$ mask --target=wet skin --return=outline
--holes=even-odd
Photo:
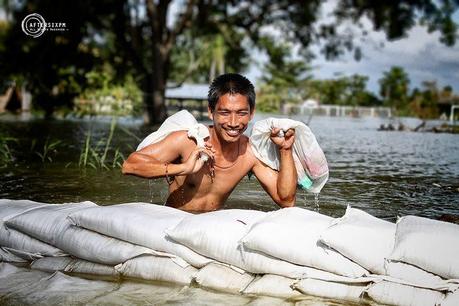
[[[294,130],[289,130],[285,133],[285,137],[277,137],[278,129],[273,129],[271,136],[272,141],[278,146],[281,158],[279,171],[273,170],[262,163],[256,158],[252,151],[247,137],[243,134],[253,116],[254,112],[250,108],[247,98],[239,94],[226,94],[219,99],[214,110],[209,110],[209,117],[213,122],[213,126],[209,127],[210,136],[206,141],[205,148],[198,148],[195,141],[189,138],[186,131],[173,132],[161,141],[150,145],[137,152],[132,153],[123,165],[123,173],[149,178],[166,177],[173,178],[169,187],[169,195],[165,204],[184,210],[196,212],[217,210],[221,207],[237,184],[251,170],[266,191],[277,204],[282,207],[294,206],[295,199],[297,178],[292,155],[292,146],[294,139]],[[207,154],[210,158],[206,163],[199,157],[203,154]]]

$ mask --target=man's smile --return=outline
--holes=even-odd
[[[241,130],[237,129],[224,129],[229,136],[232,137],[236,137],[240,135],[241,134]]]

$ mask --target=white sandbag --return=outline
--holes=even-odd
[[[37,208],[18,215],[6,221],[6,225],[59,248],[71,255],[94,262],[111,265],[115,265],[142,254],[159,254],[150,249],[132,244],[91,231],[72,226],[67,219],[68,214],[87,208],[96,206],[96,204],[89,202],[67,204],[51,205]]]
[[[217,290],[227,292],[234,293],[238,293],[249,285],[253,281],[254,277],[252,274],[245,272],[237,271],[225,265],[215,262],[209,264],[202,268],[196,273],[195,280],[200,286]]]
[[[430,273],[412,265],[400,262],[394,261],[387,261],[385,265],[386,275],[396,279],[391,281],[418,287],[436,290],[446,290],[453,291],[459,287],[458,279],[457,281],[451,280],[445,280],[437,275]]]
[[[291,298],[295,298],[303,296],[303,294],[296,290],[292,289],[291,285],[295,282],[295,279],[288,278],[281,276],[270,274],[265,274],[255,280],[246,288],[241,292],[244,294],[264,295],[268,296],[279,297],[288,299]]]
[[[0,246],[5,247],[15,252],[15,255],[28,260],[32,257],[32,260],[44,256],[59,256],[66,255],[62,251],[55,247],[38,240],[25,234],[12,229],[6,229],[4,222],[7,220],[21,213],[43,206],[47,204],[25,200],[14,200],[0,199]]]
[[[440,305],[443,306],[455,306],[459,305],[459,290],[454,291],[456,292],[449,293],[445,296],[444,300],[442,300]]]
[[[184,268],[174,262],[171,258],[148,255],[144,255],[129,260],[122,264],[117,265],[114,269],[126,277],[137,278],[147,280],[160,281],[164,281],[181,284],[190,284],[197,271],[197,269],[191,266],[188,266]]]
[[[188,137],[193,138],[197,141],[197,145],[203,147],[204,145],[204,138],[209,137],[209,132],[207,127],[202,124],[199,124],[193,116],[189,112],[185,110],[181,110],[166,119],[158,129],[158,130],[154,132],[149,135],[138,145],[137,150],[138,151],[149,145],[160,141],[167,137],[170,133],[184,130],[188,131]]]
[[[108,293],[114,290],[119,286],[118,283],[98,280],[90,280],[64,274],[60,272],[55,272],[52,275],[42,279],[31,287],[18,290],[8,296],[10,300],[22,305],[85,305],[90,304],[93,299]]]
[[[385,260],[391,253],[394,245],[395,224],[375,217],[361,210],[348,206],[344,216],[335,220],[333,224],[321,234],[320,241],[339,252],[346,257],[372,272],[383,275],[385,272],[384,266]]]
[[[111,277],[118,278],[119,274],[114,268],[115,267],[91,262],[85,260],[69,257],[45,257],[36,260],[29,266],[33,269],[49,272],[62,271],[60,272],[85,274]]]
[[[6,248],[0,247],[0,262],[5,262],[22,263],[26,263],[29,261],[16,255],[10,251]]]
[[[293,147],[293,156],[297,173],[299,186],[308,191],[314,193],[319,193],[327,181],[329,173],[327,161],[324,154],[311,130],[305,124],[301,122],[283,118],[268,118],[263,120],[258,121],[254,124],[250,139],[251,148],[256,157],[264,163],[273,169],[279,170],[280,164],[280,158],[277,146],[271,141],[270,136],[272,128],[280,128],[282,133],[290,129],[295,129],[295,141]]]
[[[22,271],[22,272],[27,270],[26,269],[15,266],[15,265],[4,262],[0,262],[0,279],[8,276],[15,273]]]
[[[407,216],[399,219],[397,223],[394,252],[390,255],[390,259],[405,262],[416,266],[422,269],[433,273],[447,279],[459,279],[459,225],[415,216]]]
[[[8,216],[20,213],[26,211],[30,209],[36,208],[48,204],[27,200],[16,200],[4,199],[0,199],[0,218],[2,219]]]
[[[302,279],[292,284],[292,288],[301,292],[305,294],[326,298],[336,299],[341,300],[355,302],[360,302],[363,293],[367,285],[358,283],[353,284],[349,284],[336,282],[330,282],[321,280],[311,279]]]
[[[321,234],[331,223],[334,219],[328,216],[304,209],[293,207],[278,210],[267,214],[264,218],[255,223],[251,228],[247,235],[241,240],[244,247],[259,251],[277,258],[296,264],[308,266],[350,277],[359,277],[368,274],[368,271],[340,254],[326,245],[318,241]]]
[[[420,288],[386,281],[383,281],[370,285],[366,290],[367,295],[373,300],[379,303],[390,305],[409,306],[431,306],[436,305],[444,298],[444,294],[438,291]]]
[[[250,210],[231,209],[211,212],[195,215],[191,215],[186,217],[175,227],[166,231],[167,235],[172,239],[187,246],[200,254],[217,260],[224,263],[235,266],[247,272],[264,274],[269,273],[295,278],[311,274],[332,274],[326,272],[311,268],[295,265],[249,249],[245,249],[239,242],[242,237],[246,234],[251,225],[261,218],[265,216],[265,212]]]
[[[176,255],[192,265],[199,268],[204,266],[213,260],[196,253],[188,248],[166,237],[165,229],[176,226],[184,217],[191,214],[174,208],[161,205],[142,203],[130,203],[125,204],[106,206],[100,206],[83,210],[70,214],[68,218],[72,224],[81,227],[112,237],[114,237],[138,245],[144,246],[157,251],[161,251]]]

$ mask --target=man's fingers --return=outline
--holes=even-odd
[[[276,128],[274,126],[271,130],[271,137],[279,136],[278,135],[278,134],[280,130],[280,128]]]
[[[294,135],[295,134],[295,130],[293,129],[288,129],[286,133],[285,132],[285,137],[290,137]]]
[[[212,159],[214,159],[214,152],[213,152],[209,149],[202,147],[198,148],[197,148],[195,152],[197,152],[199,154],[203,153],[207,155]]]

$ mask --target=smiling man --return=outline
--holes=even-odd
[[[294,130],[287,130],[283,137],[279,136],[279,129],[274,128],[271,133],[271,140],[276,144],[280,154],[280,171],[273,170],[257,159],[253,153],[247,137],[243,134],[254,114],[255,108],[255,89],[249,80],[238,74],[225,74],[215,78],[210,87],[208,97],[208,115],[214,124],[208,127],[210,136],[206,141],[205,147],[198,147],[194,139],[189,138],[186,131],[173,132],[161,141],[147,146],[139,151],[132,153],[122,166],[123,173],[149,178],[165,177],[169,184],[169,194],[166,205],[189,211],[199,212],[216,210],[221,207],[237,184],[251,170],[266,191],[277,204],[282,207],[294,206],[295,201],[297,178],[292,152],[292,147],[294,140]],[[210,157],[207,161],[200,157],[204,154]]]

